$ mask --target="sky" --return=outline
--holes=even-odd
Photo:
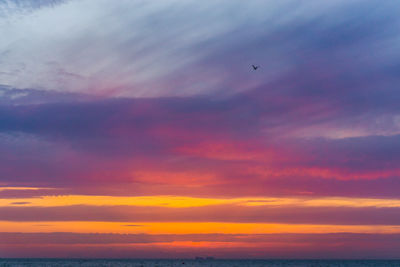
[[[400,22],[400,3],[396,0],[314,0],[252,1],[230,0],[179,1],[175,0],[0,0],[0,162],[0,257],[145,258],[189,258],[200,256],[223,258],[398,258],[400,247]],[[253,71],[252,64],[261,66]]]

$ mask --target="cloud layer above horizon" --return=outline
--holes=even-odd
[[[8,1],[0,1],[0,47],[0,197],[0,234],[7,240],[0,244],[0,256],[41,256],[58,235],[76,245],[68,251],[67,246],[53,243],[57,256],[77,255],[86,249],[79,236],[115,233],[106,237],[119,246],[111,257],[124,256],[134,248],[151,257],[192,255],[196,245],[217,256],[254,257],[295,257],[317,253],[315,257],[352,257],[346,248],[357,243],[362,247],[353,257],[396,257],[395,248],[399,248],[400,218],[400,104],[399,2],[395,1],[257,1],[140,1],[72,0]],[[91,245],[86,247],[87,256],[103,256],[103,245],[94,237]],[[38,249],[33,252],[16,241],[22,234],[38,243]],[[277,244],[276,238],[288,233],[298,246],[285,250],[290,241]],[[154,242],[153,246],[133,244],[138,235],[148,235],[143,243]],[[124,241],[131,245],[121,246],[119,234],[132,234]],[[346,244],[342,250],[332,251],[342,237]],[[176,246],[180,251],[175,255],[164,244]],[[363,245],[367,234],[377,242]],[[334,234],[331,244],[322,240]],[[261,65],[257,71],[252,71],[251,64]],[[309,236],[310,244],[305,244],[304,237]]]

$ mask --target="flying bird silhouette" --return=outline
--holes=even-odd
[[[260,67],[258,66],[252,65],[253,69],[256,70]]]

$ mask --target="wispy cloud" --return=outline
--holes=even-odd
[[[280,233],[289,225],[299,232],[313,234],[312,223],[320,223],[325,232],[340,226],[342,230],[364,233],[381,229],[392,231],[399,227],[398,206],[392,205],[400,196],[400,145],[399,40],[398,35],[400,6],[396,0],[380,1],[266,1],[257,0],[185,1],[169,0],[153,2],[137,0],[8,1],[0,1],[0,48],[0,203],[0,219],[5,231],[20,232],[33,227],[34,231],[70,231],[69,222],[78,220],[77,227],[86,233],[92,231],[91,224],[104,232],[110,223],[120,232],[145,231],[147,222],[163,224],[158,233],[166,233],[167,226],[179,231],[179,221],[199,231],[199,223],[221,222],[238,231],[240,224],[277,222]],[[249,247],[261,256],[268,239],[262,239],[263,245],[240,244],[235,241],[231,250],[223,254],[228,241],[214,236],[197,243],[207,251],[213,247],[223,255],[248,255]],[[304,241],[293,237],[297,247],[275,248],[273,256],[308,255],[310,250],[301,249]],[[157,238],[148,244],[135,244],[142,255],[151,255],[148,246],[157,246],[168,256],[170,243]],[[118,196],[158,198],[157,205],[123,204]],[[177,238],[173,246],[185,249],[184,255],[191,255],[195,237]],[[344,252],[330,254],[328,245],[317,249],[322,240],[311,241],[310,247],[322,255],[349,255]],[[191,199],[190,206],[170,206],[164,196]],[[101,255],[102,248],[82,250],[83,244],[76,242],[69,251]],[[365,246],[364,251],[398,241],[383,234],[374,246]],[[28,252],[18,244],[11,247],[0,245],[10,256]],[[214,200],[214,205],[194,205],[195,196]],[[269,205],[268,198],[292,199],[291,205],[284,203]],[[223,202],[233,198],[251,198],[253,203]],[[40,255],[47,247],[43,242],[31,255]],[[345,241],[350,248],[362,243],[353,235],[355,241]],[[87,197],[86,202],[73,202],[73,196]],[[38,227],[26,224],[40,221],[49,226]],[[390,256],[381,249],[375,254],[354,254]],[[305,205],[305,197],[320,205]],[[122,254],[132,251],[125,247],[117,247]],[[102,197],[102,205],[92,203],[96,197]],[[60,243],[53,251],[63,255]],[[373,198],[380,199],[379,204],[370,205]],[[252,63],[261,66],[255,72],[251,67]],[[212,245],[211,238],[220,240]]]

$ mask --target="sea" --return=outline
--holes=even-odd
[[[23,267],[27,266],[32,267],[49,267],[54,266],[71,267],[76,266],[93,267],[91,266],[108,267],[114,266],[121,267],[178,267],[234,267],[282,267],[286,266],[295,267],[373,267],[381,266],[386,267],[400,267],[400,260],[233,260],[211,259],[137,259],[0,259],[0,267]]]

